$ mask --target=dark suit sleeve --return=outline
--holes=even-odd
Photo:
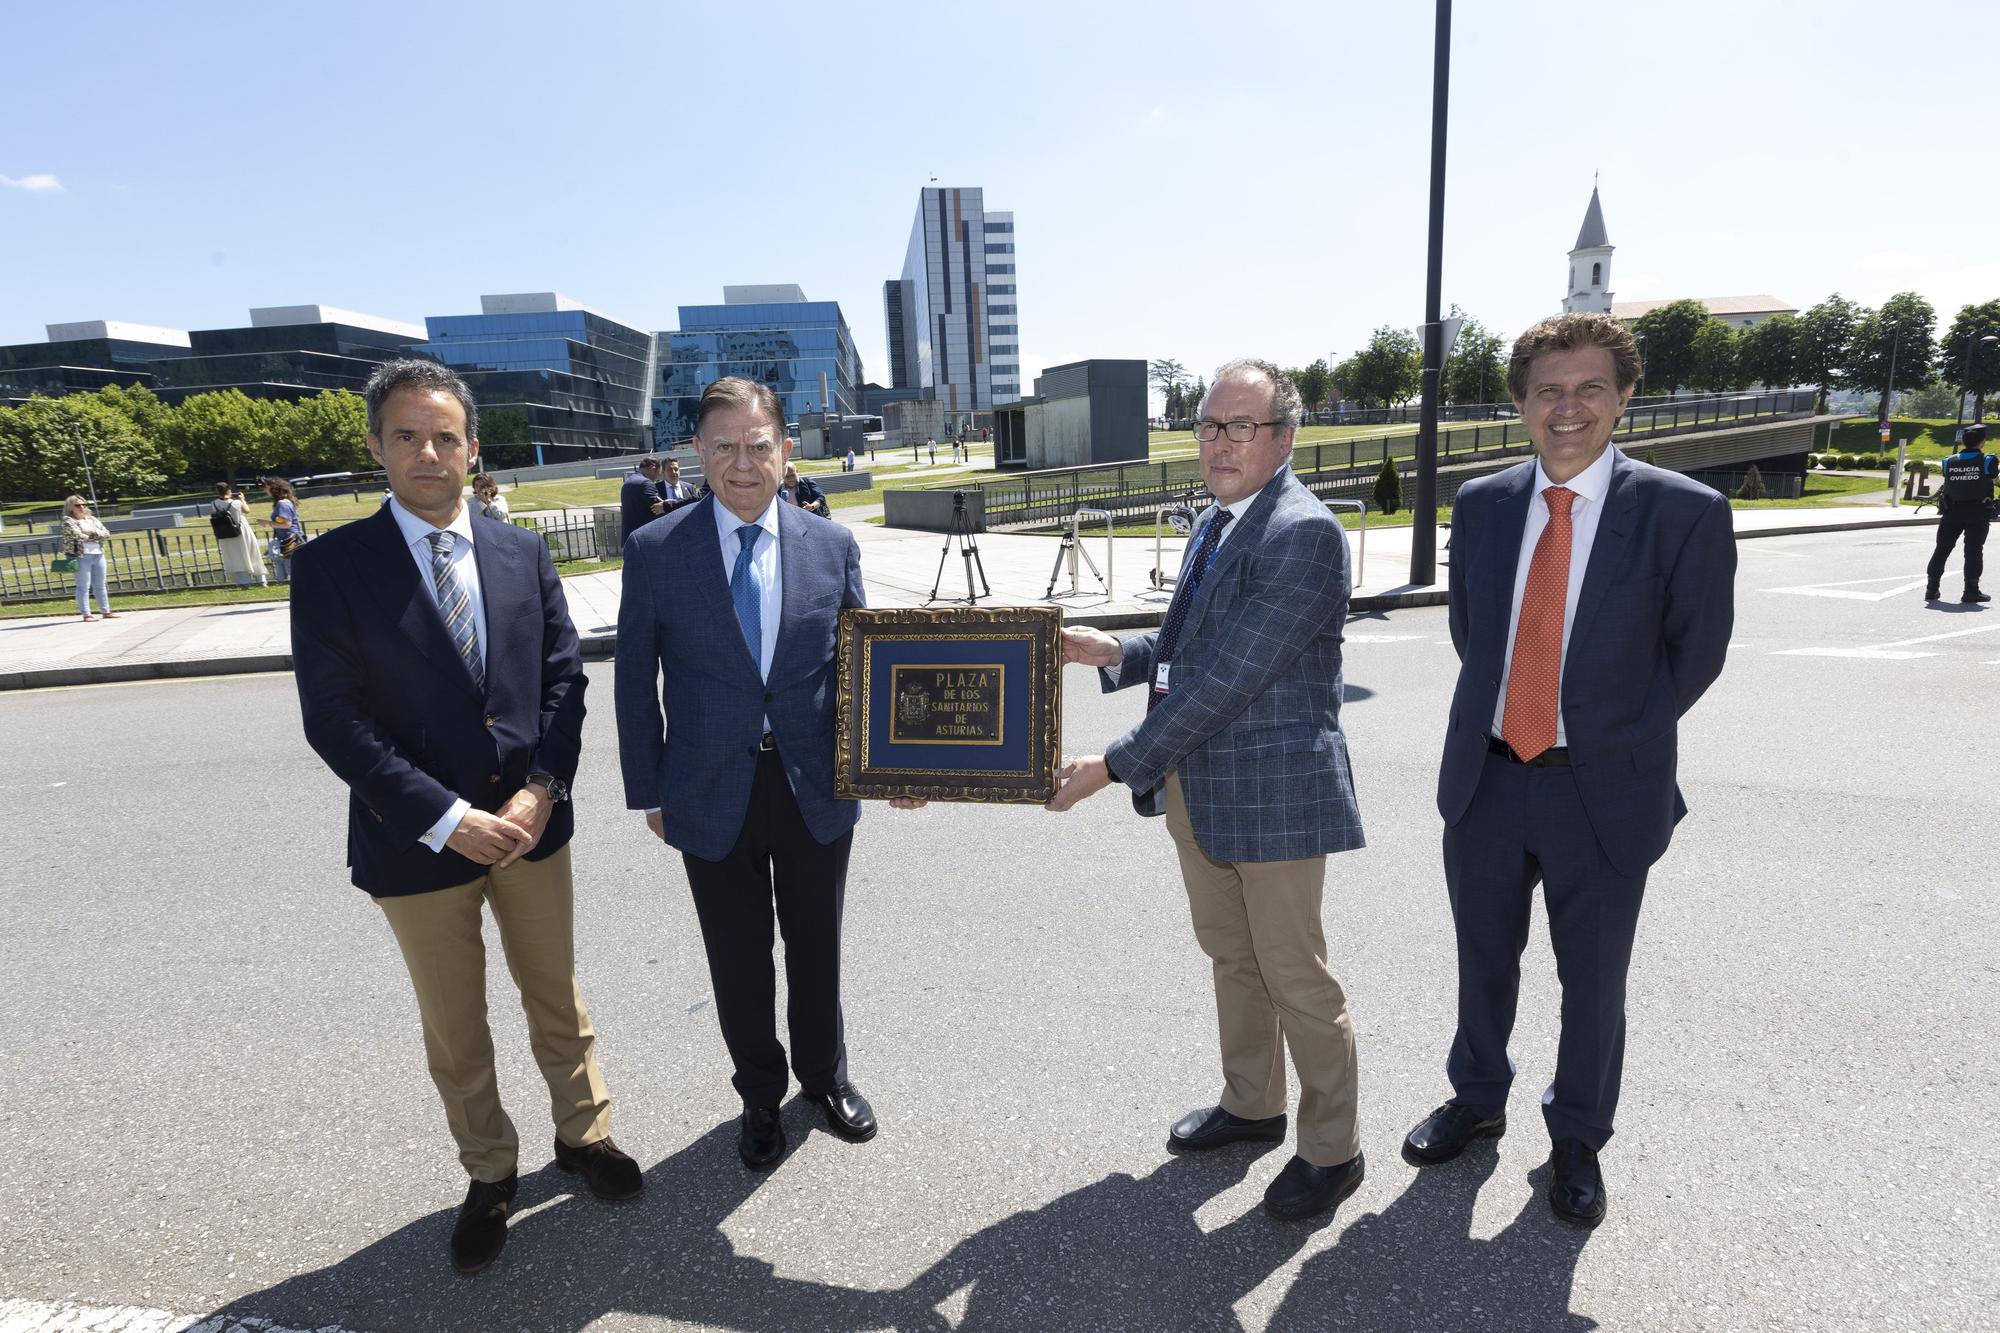
[[[325,550],[314,543],[300,553],[293,566],[290,618],[295,680],[301,703],[303,732],[308,743],[332,771],[381,822],[384,835],[397,845],[414,845],[452,806],[458,795],[408,761],[366,709],[367,668],[360,655],[344,588],[325,568]]]
[[[660,761],[664,751],[666,721],[661,707],[659,687],[661,629],[654,604],[646,555],[650,544],[628,539],[625,549],[615,662],[614,695],[620,758],[627,809],[652,810],[661,800],[659,781]]]
[[[578,638],[567,608],[566,598],[545,542],[533,540],[543,618],[541,677],[541,723],[538,743],[529,771],[551,773],[567,784],[573,783],[579,765],[587,684]]]
[[[1123,656],[1117,668],[1099,668],[1102,691],[1107,693],[1145,682],[1150,678],[1159,635],[1156,630],[1121,638]]]
[[[1448,626],[1455,652],[1462,662],[1465,656],[1469,622],[1467,585],[1470,573],[1470,546],[1469,525],[1464,521],[1469,505],[1454,504],[1450,528],[1448,564]]]
[[[1737,556],[1731,511],[1726,499],[1718,493],[1709,499],[1675,560],[1667,585],[1667,608],[1662,634],[1680,713],[1684,715],[1721,673],[1733,625],[1733,588]]]
[[[843,608],[867,608],[865,586],[861,575],[858,543],[851,533],[842,528],[846,540],[844,574]]]
[[[1279,678],[1292,670],[1311,640],[1343,623],[1348,597],[1344,532],[1337,523],[1296,523],[1278,532],[1250,557],[1258,562],[1258,587],[1238,604],[1217,635],[1236,649],[1219,655],[1211,669],[1174,688],[1134,729],[1107,748],[1110,765],[1135,792],[1151,791],[1187,755],[1224,728]],[[1130,674],[1131,655],[1128,649],[1125,674]]]

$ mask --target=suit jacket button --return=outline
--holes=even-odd
[[[488,774],[488,779],[489,785],[499,785],[502,781],[502,776],[497,772]]]
[[[774,695],[771,691],[766,691],[763,697],[763,701],[768,704],[774,700]]]
[[[484,718],[484,726],[490,729],[494,727],[497,723],[498,719],[493,715],[486,715]]]

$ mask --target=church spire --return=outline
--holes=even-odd
[[[1592,312],[1609,313],[1612,307],[1612,293],[1610,289],[1610,268],[1613,251],[1605,224],[1598,190],[1595,181],[1586,214],[1575,245],[1569,253],[1567,295],[1562,303],[1565,312]]]
[[[1584,220],[1573,249],[1578,250],[1610,246],[1597,188],[1595,183]]]

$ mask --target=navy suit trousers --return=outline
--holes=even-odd
[[[853,836],[851,829],[830,844],[817,843],[803,819],[776,749],[759,754],[747,815],[735,845],[720,862],[683,854],[709,963],[721,1030],[734,1066],[733,1084],[747,1107],[778,1106],[788,1088],[786,1050],[776,1037],[773,911],[784,942],[792,1068],[807,1096],[822,1095],[848,1079],[839,971],[845,880]]]
[[[1444,829],[1444,863],[1458,946],[1458,1030],[1446,1064],[1456,1101],[1485,1116],[1504,1109],[1514,1070],[1507,1048],[1516,1015],[1522,954],[1527,942],[1534,887],[1542,884],[1562,993],[1560,1038],[1554,1080],[1542,1100],[1551,1139],[1573,1137],[1598,1150],[1609,1140],[1620,1089],[1624,1048],[1626,982],[1646,877],[1621,874],[1606,860],[1584,809],[1572,768],[1528,767],[1489,754],[1465,817]]]

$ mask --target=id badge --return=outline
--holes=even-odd
[[[1169,691],[1170,681],[1171,663],[1162,662],[1157,664],[1153,688],[1155,693],[1165,693]]]

